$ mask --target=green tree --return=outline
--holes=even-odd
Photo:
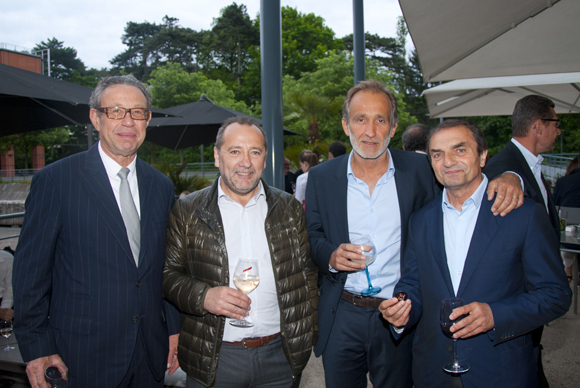
[[[53,37],[52,39],[47,39],[47,42],[43,41],[35,46],[33,50],[37,51],[40,50],[49,49],[50,53],[50,60],[51,76],[60,79],[69,81],[75,71],[81,74],[85,72],[85,65],[77,56],[77,50],[71,47],[64,47],[64,41],[60,41]]]
[[[230,78],[221,80],[230,82],[235,80],[238,87],[241,86],[241,77],[251,59],[249,55],[249,50],[252,46],[259,45],[259,31],[252,22],[247,12],[246,6],[242,4],[238,5],[235,2],[230,5],[221,9],[219,18],[214,18],[211,33],[211,42],[210,47],[216,67],[225,69]]]
[[[24,156],[24,168],[29,169],[29,159],[33,147],[44,145],[46,150],[49,151],[56,143],[65,143],[68,139],[69,135],[69,131],[63,127],[39,131],[26,132],[21,134],[8,136],[0,138],[0,148],[3,152],[13,147],[16,155],[17,151]]]
[[[248,114],[251,113],[244,102],[235,100],[235,95],[233,91],[228,89],[222,81],[209,79],[201,73],[189,73],[183,69],[181,65],[176,63],[169,63],[158,68],[151,73],[150,82],[154,105],[160,108],[165,108],[192,102],[198,101],[203,93],[212,100],[216,104]]]
[[[312,13],[304,14],[289,6],[283,6],[281,10],[282,22],[282,74],[291,76],[295,79],[300,79],[304,74],[315,71],[317,67],[317,60],[327,57],[330,50],[342,50],[344,46],[341,39],[336,39],[334,31],[329,27],[325,25],[323,18]],[[260,49],[257,45],[250,48],[248,54],[251,59],[250,63],[242,78],[241,87],[237,91],[238,99],[243,99],[249,107],[261,101],[261,68]],[[255,30],[259,32],[260,26],[259,17],[254,22]]]
[[[175,62],[180,63],[189,70],[195,70],[199,69],[196,59],[196,55],[200,49],[203,39],[203,34],[178,25],[178,19],[165,16],[161,24],[146,22],[141,23],[127,22],[122,40],[127,49],[113,58],[110,62],[113,66],[112,73],[124,72],[133,74],[137,79],[147,80],[154,69],[168,62]]]

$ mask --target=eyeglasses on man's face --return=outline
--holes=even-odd
[[[133,120],[147,120],[150,115],[150,110],[146,108],[136,108],[128,109],[120,107],[100,107],[102,108],[96,108],[97,111],[107,114],[105,115],[110,119],[118,119],[116,120],[124,119],[128,111],[130,116]]]
[[[556,128],[560,128],[561,123],[561,119],[542,119],[542,121],[551,121],[556,123]]]

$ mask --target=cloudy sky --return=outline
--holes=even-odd
[[[40,42],[54,37],[61,41],[68,47],[74,47],[87,67],[101,68],[110,67],[109,60],[126,49],[121,40],[127,21],[160,23],[165,15],[178,18],[181,26],[196,30],[210,29],[213,18],[218,17],[220,9],[232,3],[234,0],[163,0],[159,1],[145,0],[106,0],[82,2],[78,0],[7,0],[2,2],[0,17],[0,43],[7,44],[9,49],[16,46],[30,49]],[[281,4],[294,7],[303,13],[313,13],[324,18],[327,26],[331,27],[339,38],[351,33],[353,28],[352,9],[352,0],[281,0]],[[364,0],[365,31],[385,37],[396,35],[396,22],[401,11],[397,0]],[[255,18],[260,8],[260,0],[237,0],[238,4],[245,4],[251,19]]]

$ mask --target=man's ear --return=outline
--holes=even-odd
[[[214,166],[217,168],[219,168],[219,153],[217,148],[215,146],[214,149],[214,161],[215,159]]]
[[[95,109],[91,109],[90,112],[90,118],[91,122],[97,131],[101,130],[100,129],[100,121],[99,112]]]
[[[342,120],[342,124],[344,132],[348,138],[349,136],[350,138],[349,127],[348,129],[348,124],[344,118]]]

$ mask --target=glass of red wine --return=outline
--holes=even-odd
[[[453,310],[464,305],[463,299],[459,298],[447,298],[442,300],[441,312],[440,315],[440,323],[442,330],[445,335],[453,340],[453,361],[443,366],[443,369],[447,372],[455,374],[463,373],[469,371],[469,366],[466,364],[461,364],[458,359],[457,350],[457,339],[453,338],[453,334],[450,330],[453,325],[467,316],[463,315],[454,320],[449,319]]]

